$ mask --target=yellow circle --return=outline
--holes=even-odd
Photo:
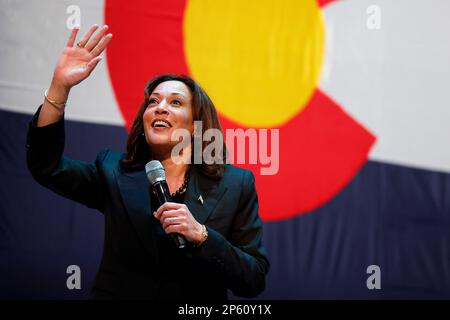
[[[213,100],[219,112],[239,124],[255,127],[276,127],[286,122],[302,110],[318,84],[323,56],[324,40],[324,26],[322,14],[315,0],[225,0],[189,0],[185,11],[184,22],[184,44],[187,61],[191,74],[205,89]]]

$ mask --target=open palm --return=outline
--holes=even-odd
[[[98,28],[98,26],[94,24],[86,34],[81,41],[80,40],[74,48],[76,36],[78,32],[78,28],[74,28],[72,31],[66,46],[61,54],[54,72],[54,79],[67,88],[70,88],[87,78],[101,59],[100,55],[112,39],[112,34],[105,35],[109,27],[104,26],[95,37],[91,38],[91,37]]]

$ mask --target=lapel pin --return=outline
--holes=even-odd
[[[202,195],[199,195],[198,199],[203,206],[204,199],[203,201]]]

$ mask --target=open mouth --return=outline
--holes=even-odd
[[[167,128],[171,127],[171,125],[168,121],[160,119],[155,119],[152,123],[152,127],[157,128]]]

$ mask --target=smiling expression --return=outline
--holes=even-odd
[[[154,90],[149,97],[148,101],[148,105],[143,115],[143,121],[146,140],[153,150],[157,152],[160,148],[162,152],[165,148],[174,146],[179,141],[171,141],[172,133],[177,129],[187,129],[192,135],[193,129],[192,102],[192,94],[189,88],[183,82],[175,80],[171,80],[160,83]]]

